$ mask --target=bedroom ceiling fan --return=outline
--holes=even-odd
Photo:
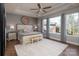
[[[43,9],[40,3],[37,4],[38,8],[39,9],[29,9],[32,10],[37,10],[37,12],[35,13],[39,14],[41,12],[47,13],[48,12],[44,9],[48,9],[53,8],[51,6],[43,7]]]

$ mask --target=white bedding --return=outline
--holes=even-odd
[[[20,41],[21,44],[27,44],[32,43],[36,41],[42,40],[43,39],[43,35],[41,34],[33,34],[35,35],[31,34],[33,35],[27,35],[23,36],[23,37]]]
[[[15,49],[18,56],[57,56],[69,45],[63,44],[55,41],[47,40],[49,39],[44,39],[42,40],[32,44],[22,45],[21,44],[15,45]]]
[[[19,35],[26,36],[30,35],[34,35],[41,34],[40,32],[20,32]]]

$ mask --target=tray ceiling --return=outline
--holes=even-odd
[[[71,4],[67,3],[40,3],[41,7],[43,8],[44,7],[51,6],[53,8],[46,9],[44,10],[48,12],[44,13],[40,12],[39,14],[35,13],[38,11],[36,10],[29,10],[31,9],[35,9],[33,8],[38,9],[38,7],[36,3],[6,3],[5,5],[6,13],[18,14],[19,15],[24,15],[32,17],[40,17],[48,15],[57,11],[61,10],[61,11],[72,7],[76,7],[79,6],[79,4],[73,4],[69,3]]]

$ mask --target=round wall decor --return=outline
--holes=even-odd
[[[21,20],[22,24],[27,25],[28,23],[28,17],[26,16],[22,16]]]

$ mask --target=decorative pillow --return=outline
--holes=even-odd
[[[26,28],[24,28],[24,32],[33,32],[33,27],[31,26],[26,26]]]
[[[17,30],[19,31],[17,32],[24,33],[24,30],[22,29],[21,30]]]

